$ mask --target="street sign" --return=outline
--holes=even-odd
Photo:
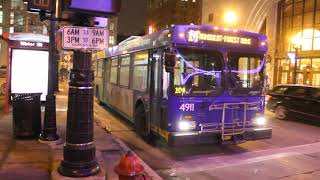
[[[88,27],[66,26],[67,27],[63,27],[62,38],[62,48],[65,49],[74,49],[95,50],[99,50],[106,49],[108,46],[108,30],[105,28]]]

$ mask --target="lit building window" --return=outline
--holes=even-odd
[[[109,27],[110,31],[114,31],[114,23],[112,22],[110,22],[110,26]]]
[[[20,0],[11,0],[11,9],[21,9],[22,10],[24,6],[23,7],[24,3],[24,2]]]
[[[10,33],[14,33],[14,27],[10,27],[9,32]]]
[[[149,26],[148,30],[148,34],[152,34],[154,31],[153,26]]]
[[[3,11],[0,11],[0,23],[3,23]]]
[[[115,44],[115,40],[114,36],[109,36],[109,44],[114,45]]]
[[[14,12],[11,12],[10,15],[10,24],[14,24]]]
[[[0,34],[3,34],[3,30],[1,26],[0,29]],[[0,44],[1,44],[1,43],[0,42]]]
[[[17,20],[18,25],[22,26],[24,22],[24,20],[23,16],[19,16],[19,18]]]
[[[208,17],[208,22],[213,22],[213,13],[210,13]]]
[[[46,26],[44,24],[42,30],[43,30],[43,34],[48,34],[48,31]]]
[[[304,30],[299,32],[291,38],[294,39],[299,40],[299,42],[295,42],[300,45],[301,45],[301,49],[302,51],[315,50],[320,50],[320,31],[311,29],[304,29]],[[292,49],[290,50],[293,51],[295,49],[292,47],[288,47]]]

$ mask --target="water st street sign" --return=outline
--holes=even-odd
[[[87,27],[68,26],[64,27],[63,26],[62,39],[62,45],[63,49],[70,49],[77,50],[75,49],[92,50],[99,50],[106,49],[108,46],[108,32],[106,28]]]

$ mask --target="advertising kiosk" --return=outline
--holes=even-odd
[[[9,112],[9,104],[11,93],[41,93],[41,101],[45,101],[47,93],[48,87],[48,74],[49,56],[48,52],[49,36],[41,34],[23,33],[8,33],[2,35],[2,39],[3,39],[8,43],[7,50],[7,67],[6,90],[6,111]]]

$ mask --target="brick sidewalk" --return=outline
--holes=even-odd
[[[0,180],[9,180],[13,179],[22,180],[28,179],[36,180],[40,180],[52,179],[52,173],[55,172],[63,156],[63,144],[65,141],[65,131],[67,115],[67,95],[57,95],[57,122],[58,134],[60,137],[61,142],[56,145],[50,146],[46,144],[39,143],[37,139],[33,140],[15,140],[12,136],[12,112],[3,116],[0,116],[0,142],[1,140],[0,149]],[[123,155],[127,152],[128,148],[119,140],[114,137],[110,134],[106,133],[105,129],[94,122],[94,142],[96,146],[96,155],[101,168],[106,172],[106,179],[118,179],[113,170],[115,166]],[[144,163],[142,162],[143,166],[147,169],[146,173],[156,179],[162,179]]]

